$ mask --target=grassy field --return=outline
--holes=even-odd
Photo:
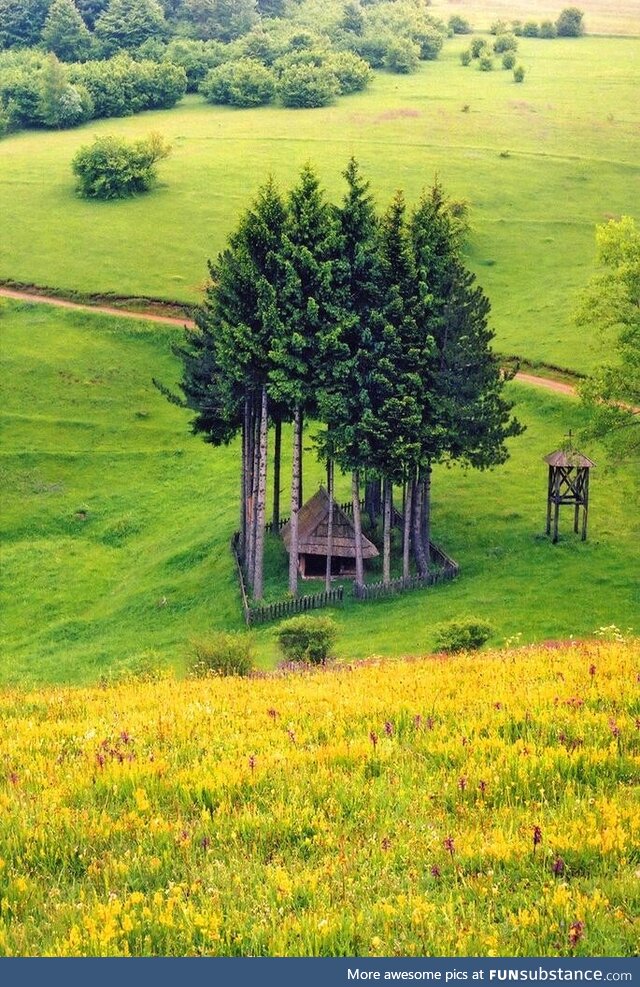
[[[574,647],[533,649],[407,662],[379,663],[257,679],[135,682],[113,688],[0,691],[3,770],[0,776],[0,955],[472,956],[637,956],[640,917],[638,769],[640,765],[637,641],[620,645],[593,640]]]
[[[492,300],[499,350],[584,371],[594,364],[595,352],[571,324],[575,295],[593,270],[594,224],[624,213],[636,214],[640,193],[640,114],[637,101],[640,43],[633,39],[586,38],[548,42],[522,38],[519,58],[528,70],[524,85],[517,86],[506,71],[483,73],[460,66],[458,54],[466,39],[450,40],[439,62],[423,65],[418,75],[402,77],[378,73],[369,92],[345,98],[326,110],[290,111],[274,108],[244,111],[208,107],[193,96],[174,110],[94,123],[78,130],[56,133],[22,133],[0,143],[0,213],[9,232],[0,245],[0,278],[87,292],[109,292],[197,301],[206,275],[206,258],[216,254],[258,185],[270,171],[288,188],[305,160],[313,161],[334,200],[342,194],[340,172],[351,154],[357,155],[383,205],[397,186],[403,187],[412,201],[437,172],[452,195],[470,200],[473,225],[469,261]],[[101,204],[81,202],[74,194],[70,163],[76,149],[96,134],[115,133],[131,137],[158,129],[174,144],[174,156],[161,166],[162,185],[154,194],[128,202]]]
[[[241,628],[238,592],[229,550],[229,537],[236,526],[237,448],[215,451],[188,433],[188,414],[166,403],[151,384],[152,374],[172,383],[178,370],[168,348],[175,331],[149,324],[5,302],[0,309],[2,336],[3,437],[1,458],[2,502],[2,682],[89,682],[131,666],[150,652],[179,668],[191,637],[213,628]],[[589,539],[584,545],[572,537],[569,517],[563,517],[562,541],[554,548],[543,535],[547,472],[541,458],[560,444],[569,427],[577,431],[582,421],[577,402],[510,384],[528,432],[512,444],[513,457],[504,468],[483,474],[437,469],[434,479],[434,537],[461,564],[461,579],[436,589],[366,606],[350,603],[335,614],[340,626],[338,650],[344,658],[429,652],[438,622],[469,613],[487,617],[495,625],[493,644],[520,634],[523,642],[590,634],[601,625],[639,628],[640,602],[635,574],[640,523],[637,507],[638,469],[607,473],[597,447],[587,449],[599,465],[593,483]],[[256,653],[267,667],[277,659],[272,626],[256,631]],[[309,453],[306,490],[309,495],[322,477],[321,467]]]
[[[555,0],[432,0],[432,12],[447,22],[452,13],[466,18],[475,31],[488,30],[493,21],[500,19],[510,22],[517,17],[523,21],[548,19],[555,21],[564,4]],[[578,7],[585,13],[584,22],[588,34],[640,36],[640,12],[636,0],[582,0]]]

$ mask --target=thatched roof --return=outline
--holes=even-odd
[[[571,449],[567,450],[558,450],[543,458],[551,467],[565,467],[584,468],[588,469],[596,466],[595,463],[576,450]]]
[[[329,496],[324,487],[320,487],[316,494],[301,507],[298,517],[299,554],[327,556],[328,536]],[[333,557],[355,558],[355,533],[352,519],[347,516],[334,501],[333,508],[333,524],[332,553]],[[368,559],[378,556],[379,552],[373,543],[362,534],[361,540],[363,558]],[[286,549],[290,551],[290,521],[282,529],[281,533]]]

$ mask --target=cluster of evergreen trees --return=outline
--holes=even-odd
[[[244,214],[224,250],[210,267],[211,279],[196,319],[198,328],[177,351],[183,360],[182,403],[197,412],[191,427],[215,446],[242,435],[241,547],[255,598],[262,597],[268,432],[275,428],[274,515],[279,516],[281,423],[292,422],[290,592],[297,592],[297,536],[301,486],[303,421],[311,419],[320,424],[315,440],[319,454],[327,461],[331,495],[333,465],[351,474],[356,545],[360,549],[360,495],[363,473],[381,479],[383,492],[383,580],[389,582],[393,484],[404,487],[403,573],[408,576],[412,559],[423,576],[429,568],[430,475],[433,463],[451,459],[482,469],[506,460],[505,440],[523,431],[502,394],[504,378],[490,345],[493,334],[488,326],[489,302],[462,261],[466,210],[448,199],[437,180],[410,211],[399,191],[382,216],[377,213],[367,184],[353,159],[344,173],[348,189],[339,207],[329,204],[311,165],[303,168],[296,186],[285,196],[270,179]],[[357,553],[356,582],[363,583],[363,560]]]

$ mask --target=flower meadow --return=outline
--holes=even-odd
[[[640,946],[640,641],[593,641],[455,656],[345,664],[245,678],[139,681],[85,688],[16,689],[0,692],[0,955],[346,955],[357,956],[496,955],[633,955]]]

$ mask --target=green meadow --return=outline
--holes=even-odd
[[[0,464],[2,512],[2,682],[87,682],[133,667],[145,654],[180,667],[192,637],[214,628],[241,629],[239,597],[228,542],[237,522],[238,448],[214,450],[189,434],[187,412],[168,404],[150,383],[153,375],[173,384],[178,371],[169,347],[178,331],[145,323],[4,301],[0,308],[2,339],[3,434]],[[469,613],[487,617],[494,626],[493,645],[518,636],[522,642],[587,635],[602,625],[628,626],[640,610],[636,579],[640,516],[634,508],[640,469],[609,472],[598,448],[588,449],[598,464],[593,480],[589,538],[584,545],[572,535],[570,515],[561,516],[561,541],[554,547],[544,535],[546,470],[542,457],[557,447],[570,427],[578,430],[583,420],[577,401],[512,383],[509,387],[528,431],[512,443],[512,457],[504,467],[481,474],[440,467],[434,475],[434,537],[462,566],[459,581],[372,605],[348,603],[334,612],[340,628],[339,651],[344,658],[429,652],[438,622]],[[259,662],[268,667],[277,659],[272,625],[254,631]],[[322,468],[309,453],[305,490],[312,493],[322,478]],[[348,496],[345,480],[339,496]]]
[[[595,224],[623,214],[637,214],[640,191],[640,104],[638,100],[640,41],[636,38],[587,37],[552,41],[521,38],[518,59],[527,70],[523,85],[514,84],[511,74],[500,69],[485,73],[460,66],[459,54],[469,39],[450,39],[439,61],[423,64],[417,74],[404,77],[377,72],[369,91],[342,99],[327,109],[293,111],[275,108],[240,110],[209,107],[194,95],[172,110],[92,123],[75,131],[18,133],[0,143],[0,213],[5,231],[0,244],[0,279],[50,286],[63,292],[104,293],[197,302],[207,274],[206,261],[222,247],[239,214],[269,172],[289,188],[305,160],[314,162],[332,200],[342,195],[341,169],[354,154],[369,177],[381,208],[399,186],[412,202],[437,173],[451,194],[470,202],[472,229],[468,260],[492,301],[499,351],[587,372],[598,358],[594,345],[579,336],[571,321],[576,294],[593,270]],[[174,146],[173,156],[161,166],[161,185],[153,194],[129,202],[82,203],[75,195],[70,163],[76,149],[97,134],[114,133],[132,138],[158,129]]]

